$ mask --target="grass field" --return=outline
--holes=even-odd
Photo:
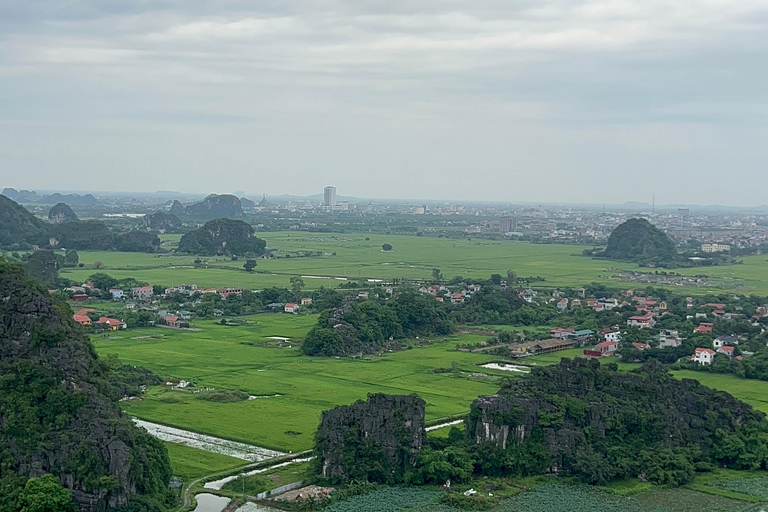
[[[459,276],[485,278],[494,273],[504,274],[509,268],[522,277],[541,276],[547,280],[538,285],[555,287],[582,286],[591,282],[607,282],[621,287],[621,282],[608,280],[608,269],[638,269],[634,264],[591,259],[579,256],[584,246],[531,244],[521,242],[454,239],[357,233],[349,234],[328,234],[297,232],[262,233],[269,247],[277,249],[283,254],[304,251],[322,251],[324,256],[259,260],[256,272],[246,273],[242,268],[242,261],[232,261],[228,258],[203,258],[202,265],[194,266],[195,256],[185,256],[95,251],[78,252],[85,268],[62,269],[61,275],[80,282],[94,272],[94,262],[102,262],[101,270],[117,278],[133,277],[150,283],[168,286],[183,283],[193,283],[203,287],[241,286],[253,289],[288,285],[291,275],[311,276],[304,279],[307,288],[336,287],[343,279],[378,279],[407,278],[421,280],[430,279],[433,267],[440,268],[446,277]],[[686,269],[680,269],[680,273],[690,275],[704,273],[718,278],[718,286],[735,292],[768,294],[768,259],[764,256],[745,257],[743,265]],[[709,290],[703,288],[674,287],[681,292],[702,294]],[[166,248],[171,248],[178,235],[165,236]],[[381,252],[382,243],[390,243],[395,249],[391,252]]]
[[[196,449],[183,445],[175,443],[165,442],[165,446],[167,447],[174,475],[179,477],[186,481],[219,471],[223,471],[236,468],[247,464],[247,462],[240,459]]]
[[[477,365],[493,359],[487,355],[458,352],[453,349],[457,343],[478,342],[486,337],[473,335],[454,335],[427,346],[406,350],[370,360],[312,358],[301,355],[297,348],[283,349],[266,347],[269,335],[300,339],[315,322],[315,317],[274,314],[263,314],[246,317],[251,323],[246,326],[222,326],[212,321],[197,321],[194,325],[203,331],[195,332],[153,328],[135,329],[92,338],[100,355],[115,353],[125,362],[147,367],[163,377],[183,378],[204,387],[213,387],[219,390],[243,390],[251,395],[267,397],[236,403],[219,403],[202,400],[199,395],[169,390],[162,386],[149,389],[143,401],[124,403],[127,412],[140,418],[208,434],[278,449],[296,451],[310,448],[321,412],[339,405],[348,404],[376,392],[399,394],[418,393],[427,403],[427,419],[432,420],[466,412],[471,401],[480,395],[498,391],[498,378],[480,379],[456,378],[450,373],[435,374],[433,368],[450,368],[453,361],[457,361],[463,372],[478,372]],[[484,373],[508,376],[503,372],[488,372]]]

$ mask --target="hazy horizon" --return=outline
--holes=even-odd
[[[0,6],[0,150],[2,186],[31,189],[135,191],[183,189],[188,194],[237,190],[312,196],[335,183],[340,195],[367,198],[411,197],[426,200],[589,204],[637,202],[665,204],[764,206],[768,93],[764,88],[768,47],[768,5],[760,1],[675,3],[631,0],[546,0],[542,2],[351,2],[345,1],[245,4],[232,0],[175,3],[163,0],[118,4],[81,0],[69,3],[36,0]]]

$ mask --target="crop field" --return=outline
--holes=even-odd
[[[458,378],[451,373],[434,373],[434,368],[450,368],[454,360],[464,373],[479,372],[477,365],[490,361],[489,355],[459,352],[453,349],[457,343],[476,343],[486,337],[467,334],[432,340],[431,344],[367,360],[313,358],[301,355],[298,348],[276,348],[268,337],[281,336],[299,341],[314,324],[316,317],[278,314],[262,314],[242,318],[250,322],[244,326],[223,326],[213,321],[196,321],[193,326],[203,329],[197,332],[154,328],[139,328],[93,337],[94,344],[101,355],[115,353],[126,363],[147,367],[162,377],[189,380],[201,387],[211,387],[217,390],[242,390],[253,396],[253,400],[231,403],[220,403],[201,399],[202,395],[168,389],[164,386],[149,388],[143,401],[123,403],[127,412],[145,420],[276,449],[297,451],[309,448],[322,411],[366,397],[368,393],[408,394],[417,392],[427,403],[427,421],[465,413],[476,396],[497,392],[499,385],[496,375],[507,376],[505,372],[490,372],[487,379]]]
[[[494,512],[743,512],[751,505],[745,502],[706,494],[686,489],[671,489],[657,488],[629,497],[617,495],[584,485],[571,485],[560,483],[548,483],[513,497],[500,500],[495,508],[489,509]],[[440,503],[442,493],[404,487],[384,489],[336,503],[322,510],[329,512],[359,511],[364,512],[460,512],[460,510]]]
[[[189,480],[219,471],[223,471],[236,468],[247,464],[247,462],[240,459],[196,449],[176,443],[164,442],[168,450],[172,468],[173,474],[185,480]]]
[[[62,276],[81,281],[94,271],[94,263],[98,261],[102,270],[117,278],[132,277],[155,284],[168,285],[193,282],[199,286],[243,286],[257,289],[275,285],[287,285],[290,277],[296,275],[304,276],[307,287],[336,286],[341,278],[389,280],[395,278],[429,279],[434,267],[440,268],[446,276],[486,277],[492,273],[503,273],[512,268],[520,277],[543,276],[548,280],[543,284],[554,286],[576,285],[599,280],[607,266],[630,269],[635,265],[610,263],[577,256],[585,247],[560,245],[536,245],[506,241],[475,241],[406,236],[351,234],[324,234],[280,232],[262,234],[270,247],[292,255],[305,251],[320,251],[324,256],[280,258],[259,261],[255,273],[246,273],[242,268],[242,261],[232,261],[228,258],[202,258],[203,262],[195,267],[194,256],[163,255],[98,251],[79,251],[84,268],[62,270]],[[390,243],[395,249],[390,252],[382,252],[382,243]]]

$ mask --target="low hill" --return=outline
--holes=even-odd
[[[204,226],[182,236],[177,251],[183,253],[208,256],[219,255],[248,255],[259,256],[263,254],[267,243],[262,239],[253,236],[256,230],[244,221],[221,218],[207,222]]]
[[[36,217],[22,206],[5,196],[0,194],[0,246],[8,246],[21,243],[32,244],[39,244],[44,242],[47,238],[47,234],[48,226],[41,220]]]
[[[143,219],[143,223],[144,227],[154,230],[163,232],[172,231],[178,229],[182,226],[182,222],[175,214],[159,211],[155,213],[146,215]]]
[[[529,464],[528,472],[532,474],[550,472],[577,475],[587,482],[601,484],[614,479],[639,477],[661,484],[684,484],[692,479],[694,471],[720,466],[742,469],[764,467],[768,450],[768,423],[764,414],[726,393],[705,387],[693,380],[678,380],[666,373],[660,364],[648,365],[633,373],[621,373],[595,360],[563,359],[559,365],[533,368],[530,374],[508,380],[498,395],[482,397],[473,402],[466,424],[467,437],[474,443],[493,443],[507,454],[498,456],[511,466]]]
[[[318,318],[317,324],[308,333],[302,345],[303,352],[307,355],[318,356],[345,356],[376,353],[392,341],[408,337],[449,334],[452,329],[446,310],[430,295],[407,293],[382,304],[375,300],[353,301],[347,302],[336,308],[323,312]]]
[[[184,215],[190,217],[204,219],[217,219],[222,218],[237,219],[243,217],[243,211],[240,199],[233,195],[219,195],[211,194],[202,201],[188,206],[184,210]]]
[[[178,200],[174,200],[169,211],[170,214],[178,216],[183,214],[185,209],[182,203]]]
[[[65,203],[58,203],[49,210],[48,219],[51,224],[60,224],[79,221],[79,219],[72,209]]]
[[[128,416],[123,415],[117,403],[123,390],[111,383],[110,369],[99,360],[89,339],[71,319],[72,312],[65,303],[53,302],[47,291],[32,281],[19,266],[0,261],[0,296],[5,297],[0,303],[0,388],[0,499],[4,510],[19,510],[22,504],[16,504],[17,496],[28,478],[51,473],[59,483],[70,491],[78,511],[93,512],[123,507],[127,510],[158,511],[167,508],[168,488],[171,472],[167,452],[162,443],[136,427]]]
[[[112,233],[104,223],[93,220],[89,221],[75,222],[55,225],[51,228],[50,233],[53,247],[64,247],[68,249],[89,250],[111,250],[114,246],[114,238]]]
[[[634,218],[626,221],[614,229],[609,237],[606,249],[601,255],[611,259],[636,262],[640,263],[653,262],[659,264],[673,264],[679,259],[674,243],[670,237],[643,218]]]

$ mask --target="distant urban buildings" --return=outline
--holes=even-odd
[[[331,208],[336,206],[336,187],[332,186],[327,186],[324,190],[323,206]]]
[[[509,216],[501,217],[500,226],[500,233],[507,233],[516,231],[517,227],[517,218]]]
[[[709,253],[726,252],[731,250],[731,246],[727,244],[710,243],[706,243],[701,245],[701,251],[705,253]]]

